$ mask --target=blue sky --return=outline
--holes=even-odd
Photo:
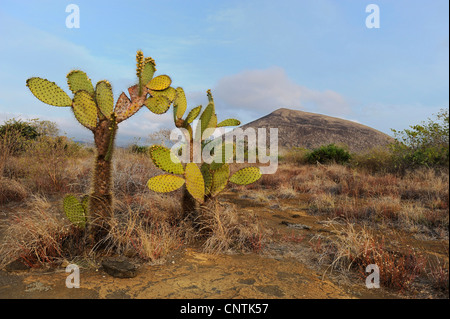
[[[0,0],[0,121],[13,117],[46,119],[57,122],[63,132],[77,139],[89,140],[92,134],[76,122],[69,109],[48,106],[35,99],[25,86],[26,78],[40,76],[55,82],[68,92],[65,76],[71,69],[82,69],[96,82],[106,78],[112,83],[115,97],[135,82],[135,52],[140,49],[157,61],[158,74],[170,74],[174,86],[182,86],[187,93],[190,108],[206,102],[206,89],[211,89],[216,101],[219,118],[237,117],[245,123],[283,107],[324,114],[356,121],[390,134],[390,128],[401,129],[416,124],[449,105],[449,31],[448,1],[386,0],[290,0],[222,0],[108,1],[46,0],[34,1]],[[137,137],[143,138],[160,128],[171,127],[171,115],[156,116],[144,109],[120,126],[118,140],[123,144]],[[368,29],[365,24],[367,4],[376,3],[380,9],[380,29]],[[80,29],[66,28],[66,6],[72,3],[80,7]]]

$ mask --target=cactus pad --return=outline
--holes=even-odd
[[[36,98],[45,103],[50,105],[62,107],[71,106],[72,104],[72,99],[57,85],[53,82],[48,81],[48,80],[36,77],[34,77],[27,80],[27,85],[30,90]]]
[[[97,125],[97,107],[95,102],[92,97],[88,92],[84,91],[79,91],[74,95],[73,110],[75,116],[80,123],[88,129],[93,130]]]
[[[203,203],[205,194],[205,185],[203,177],[201,172],[196,163],[187,163],[185,170],[186,188],[193,198],[197,200],[198,202]]]
[[[184,90],[180,87],[179,86],[176,90],[176,97],[174,101],[174,107],[177,107],[176,116],[178,119],[182,118],[187,108],[187,102]]]
[[[149,90],[160,91],[167,89],[170,85],[172,81],[171,80],[169,76],[165,75],[161,75],[154,78],[146,85]]]
[[[182,177],[177,176],[173,175],[158,175],[149,179],[147,183],[148,188],[153,191],[161,193],[165,193],[174,191],[178,189],[184,185],[185,181]]]
[[[101,112],[105,117],[110,118],[112,111],[113,113],[114,101],[113,94],[112,90],[111,85],[108,81],[99,81],[96,86],[96,99],[98,107]]]
[[[156,97],[151,97],[146,100],[145,104],[150,111],[156,114],[162,114],[167,112],[170,107],[170,102],[167,97],[163,96],[154,96]]]
[[[69,87],[73,94],[74,94],[78,91],[83,90],[87,92],[92,96],[94,96],[94,88],[91,81],[85,72],[79,70],[75,70],[70,72],[67,76],[67,80]]]
[[[227,119],[217,124],[217,127],[221,127],[234,126],[238,126],[242,123],[239,120],[235,119]]]
[[[159,96],[163,96],[167,98],[170,102],[173,102],[175,100],[176,96],[176,90],[172,87],[168,87],[168,88],[162,91],[152,91],[151,94],[154,97]]]
[[[131,105],[131,101],[130,100],[124,92],[122,92],[117,101],[115,106],[114,111],[117,115],[118,120],[124,118],[124,115],[130,106]]]
[[[76,226],[81,228],[85,228],[86,224],[86,215],[85,210],[82,203],[74,196],[72,195],[67,195],[64,199],[63,201],[63,205],[64,211],[66,215],[70,222],[74,224]]]
[[[200,125],[200,132],[202,135],[204,131],[208,128],[212,118],[214,114],[214,104],[210,103],[209,103],[207,107],[205,108],[200,117],[200,120],[198,125]]]
[[[202,105],[200,105],[190,111],[187,116],[185,121],[188,123],[191,123],[197,118],[201,111],[202,107]]]
[[[183,166],[179,160],[174,155],[173,158],[179,161],[174,162],[171,158],[171,150],[165,147],[159,145],[155,145],[150,148],[149,153],[152,160],[155,165],[159,168],[167,172],[181,175],[184,174],[184,170]]]
[[[230,169],[228,164],[223,164],[220,168],[213,172],[212,176],[212,180],[211,191],[210,189],[211,196],[215,196],[223,190],[226,186],[227,185],[230,174]]]
[[[235,184],[242,185],[247,185],[252,183],[258,180],[262,175],[260,169],[257,167],[247,167],[238,171],[232,175],[229,181]]]
[[[81,203],[83,208],[85,212],[88,212],[89,196],[90,195],[86,195],[82,197]]]
[[[142,69],[142,71],[140,75],[140,79],[143,86],[146,86],[151,80],[152,79],[156,69],[154,63],[151,62],[153,61],[146,61]]]
[[[204,180],[205,186],[205,194],[209,194],[210,192],[212,181],[212,175],[210,169],[209,164],[205,163],[203,163],[200,169]]]

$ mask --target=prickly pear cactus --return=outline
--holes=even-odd
[[[162,146],[157,145],[150,148],[149,153],[151,158],[156,166],[167,172],[182,176],[168,175],[162,175],[151,178],[148,182],[148,187],[152,190],[158,192],[168,192],[179,189],[185,183],[186,186],[185,191],[200,204],[204,203],[208,199],[216,196],[225,189],[229,182],[241,185],[247,185],[257,181],[262,176],[258,167],[250,167],[239,170],[230,177],[230,167],[227,163],[228,157],[234,155],[225,153],[227,145],[222,143],[222,153],[213,155],[213,160],[211,164],[203,163],[200,168],[194,163],[183,164],[171,157],[170,150]],[[214,129],[218,127],[233,126],[240,125],[240,121],[233,119],[226,119],[218,124],[213,97],[210,90],[207,91],[208,101],[208,105],[201,113],[202,105],[198,106],[190,111],[187,116],[183,119],[187,106],[185,94],[183,89],[179,87],[175,90],[176,95],[173,101],[174,121],[176,127],[181,127],[186,129],[190,132],[189,141],[192,147],[194,137],[192,131],[191,123],[199,117],[199,119],[196,129],[196,134],[202,134],[204,139],[203,133],[208,129]],[[210,143],[215,143],[215,141],[207,140],[201,140],[202,149]],[[186,199],[185,195],[182,200]]]
[[[156,71],[155,62],[151,57],[144,57],[142,51],[138,51],[136,55],[138,84],[131,86],[128,90],[129,96],[122,92],[115,105],[111,84],[105,80],[99,81],[94,88],[91,80],[84,71],[74,70],[67,74],[67,83],[72,94],[72,98],[53,82],[42,78],[34,77],[27,80],[27,86],[36,98],[47,104],[60,107],[71,107],[75,117],[80,124],[93,132],[97,152],[92,187],[92,193],[89,197],[89,201],[86,205],[89,217],[96,220],[96,228],[91,231],[96,237],[94,241],[101,240],[107,230],[107,224],[103,221],[112,215],[112,179],[111,175],[112,167],[111,163],[114,147],[114,142],[119,123],[131,117],[145,105],[153,112],[157,114],[165,113],[170,107],[176,96],[176,90],[170,87],[171,81],[170,77],[166,75],[153,76]],[[82,224],[81,204],[74,196],[68,196],[64,201],[64,205],[68,218],[75,223]],[[174,164],[173,173],[183,173],[178,166]],[[179,179],[169,185],[175,186],[181,184]],[[165,155],[160,155],[162,161]]]

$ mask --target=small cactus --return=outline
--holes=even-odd
[[[200,169],[196,163],[189,163],[184,166],[176,157],[171,154],[169,149],[162,146],[157,145],[150,148],[149,154],[154,164],[166,172],[182,176],[168,175],[162,175],[153,177],[148,181],[148,185],[151,190],[158,192],[166,192],[179,189],[185,183],[185,195],[182,199],[189,201],[190,196],[195,199],[198,203],[203,204],[209,199],[215,197],[224,190],[229,182],[241,185],[247,185],[256,181],[262,176],[259,167],[249,167],[239,170],[230,177],[230,167],[227,163],[228,159],[225,152],[226,144],[222,144],[222,150],[221,154],[215,154],[212,164],[202,163]],[[188,139],[192,149],[193,140],[191,123],[200,115],[196,130],[196,134],[203,134],[206,129],[214,129],[218,127],[240,125],[239,121],[235,119],[228,119],[217,124],[217,116],[215,113],[214,101],[210,90],[207,91],[209,103],[207,107],[201,112],[202,106],[198,106],[190,111],[185,119],[182,118],[186,110],[186,98],[182,88],[176,88],[176,96],[173,103],[174,109],[174,118],[175,126],[185,128],[191,133]],[[202,149],[210,143],[216,143],[216,140],[201,140]]]

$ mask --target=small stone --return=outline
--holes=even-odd
[[[51,287],[47,286],[40,282],[34,282],[26,286],[25,292],[42,292],[46,291],[51,290]]]
[[[280,223],[290,228],[293,228],[301,230],[302,229],[308,230],[312,228],[306,225],[293,223],[290,223],[286,221],[283,221]]]
[[[20,271],[28,271],[30,268],[30,266],[26,264],[25,264],[23,260],[19,258],[20,259],[17,259],[7,265],[6,264],[5,270],[9,272]]]
[[[138,267],[127,259],[123,257],[111,257],[103,260],[102,262],[102,266],[105,272],[113,277],[118,278],[134,278],[137,274]]]
[[[245,279],[239,279],[238,282],[242,284],[248,285],[252,285],[257,281],[253,278],[249,278]]]

